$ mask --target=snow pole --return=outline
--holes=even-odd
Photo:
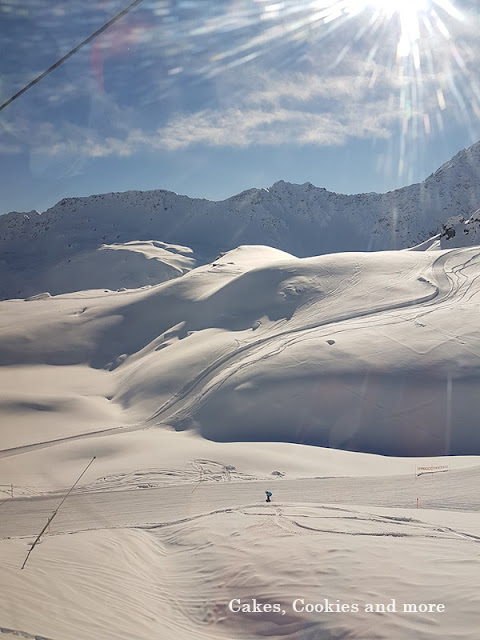
[[[69,495],[96,458],[95,455],[85,468],[59,504],[33,543],[22,565],[21,569],[23,570],[27,562],[30,555],[44,533],[50,526],[50,524]]]
[[[201,466],[200,469],[200,478],[198,482],[194,488],[191,492],[192,493],[196,490],[202,481],[203,479],[203,470]]]
[[[418,510],[418,506],[419,500],[417,497],[416,502],[416,507]]]

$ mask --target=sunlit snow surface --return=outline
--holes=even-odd
[[[410,476],[370,479],[290,481],[200,483],[153,490],[71,497],[23,571],[19,570],[31,541],[59,500],[12,501],[4,505],[0,533],[11,538],[0,540],[1,628],[7,638],[19,637],[4,630],[22,631],[27,639],[37,637],[75,639],[97,637],[147,640],[168,638],[218,640],[266,638],[301,640],[349,638],[359,640],[415,638],[421,640],[456,637],[476,640],[479,625],[478,588],[480,525],[478,497],[458,505],[449,502],[448,508],[462,507],[462,511],[398,508],[398,503],[419,494],[426,500],[437,499],[439,505],[478,481],[478,468],[425,478]],[[295,599],[321,604],[327,597],[331,602],[358,603],[359,613],[296,613],[291,606]],[[228,603],[235,598],[282,604],[286,614],[230,613]],[[402,613],[403,603],[444,603],[444,613]],[[368,602],[390,604],[393,597],[396,601],[397,613],[373,614],[362,610]],[[273,503],[262,503],[266,485],[273,493]]]
[[[480,438],[477,426],[479,248],[342,254],[300,259],[266,246],[241,247],[174,280],[146,289],[115,292],[90,291],[1,302],[1,373],[0,532],[0,627],[5,637],[64,639],[102,638],[251,640],[258,638],[385,640],[460,638],[477,640],[479,621],[477,545],[480,539],[478,481]],[[58,504],[61,496],[95,454],[96,459],[33,553],[23,571],[19,569],[32,542]],[[398,603],[442,603],[444,613],[365,613],[364,604],[392,602]],[[327,599],[360,605],[359,613],[308,613],[291,610],[296,598],[315,603]],[[226,605],[233,598],[283,604],[286,615],[232,613]],[[448,466],[448,471],[416,475],[416,466]],[[265,489],[273,492],[273,503],[265,504]],[[334,448],[390,454],[393,458]]]
[[[191,429],[214,441],[278,441],[327,446],[389,455],[450,455],[480,453],[480,432],[477,430],[479,249],[334,254],[301,260],[277,250],[262,247],[243,247],[228,253],[215,262],[192,270],[183,277],[149,289],[104,293],[82,292],[26,302],[20,300],[2,302],[0,358],[3,365],[10,365],[1,402],[18,427],[6,437],[6,448],[42,440],[34,430],[43,420],[52,439],[66,430],[70,435],[102,428],[88,416],[88,405],[96,404],[126,429],[167,424],[177,430]],[[109,393],[99,387],[75,391],[75,371],[89,365],[97,377],[104,370],[115,372],[103,379],[108,380]],[[55,392],[55,379],[63,364],[73,383],[61,397]],[[22,383],[22,376],[32,375],[26,367],[38,366],[44,391]],[[48,373],[40,374],[45,365],[57,365]],[[39,416],[32,425],[27,416]]]
[[[476,213],[480,199],[480,142],[460,152],[421,183],[386,193],[366,193],[347,195],[332,192],[309,183],[295,184],[279,181],[267,188],[246,190],[223,201],[192,198],[163,190],[100,194],[87,197],[65,198],[42,214],[13,212],[0,217],[0,299],[24,298],[44,292],[54,295],[91,288],[108,289],[131,288],[157,284],[176,277],[241,245],[266,245],[301,257],[349,251],[371,251],[410,248],[439,234],[438,247],[447,248],[478,245]]]

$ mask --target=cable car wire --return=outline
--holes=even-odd
[[[115,16],[69,52],[19,91],[0,106],[0,111],[1,111],[44,78],[46,76],[62,64],[82,48],[96,38],[107,29],[133,9],[137,5],[144,0],[135,0],[131,4]]]

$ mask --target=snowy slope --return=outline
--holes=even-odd
[[[210,260],[219,253],[243,244],[258,244],[272,246],[301,257],[326,253],[404,248],[417,244],[442,231],[442,225],[453,215],[468,216],[480,207],[480,142],[461,152],[423,182],[383,194],[369,193],[349,196],[333,193],[308,183],[301,185],[278,182],[268,189],[251,189],[221,202],[190,198],[161,190],[144,192],[134,191],[65,199],[41,215],[34,211],[27,214],[13,213],[0,217],[0,294],[1,298],[22,297],[48,290],[49,270],[60,262],[74,261],[80,252],[96,250],[100,245],[156,240],[191,247],[199,257]],[[31,270],[34,266],[43,272],[33,279]],[[58,286],[54,293],[72,290]]]
[[[399,640],[478,639],[480,606],[478,583],[480,432],[480,335],[478,327],[480,252],[477,235],[478,144],[449,162],[421,185],[382,195],[341,196],[307,185],[278,183],[268,190],[253,190],[217,204],[161,192],[116,194],[64,201],[44,214],[10,214],[1,219],[0,290],[9,300],[0,302],[0,630],[3,639],[204,640]],[[95,461],[55,518],[23,570],[19,569],[35,537],[92,456]],[[227,606],[232,599],[280,604],[286,614],[233,612]],[[323,602],[358,604],[358,612],[294,611],[293,601]],[[445,611],[404,613],[403,602],[444,604]],[[390,604],[395,599],[395,612],[368,613],[367,603]],[[363,253],[358,250],[416,245],[416,250]],[[353,251],[310,258],[294,257],[339,249]],[[416,475],[421,465],[442,471]],[[264,490],[273,490],[273,503],[265,504]]]
[[[477,639],[480,620],[478,580],[480,437],[478,428],[480,360],[478,321],[480,248],[339,254],[300,259],[273,247],[243,246],[156,287],[121,291],[84,291],[0,302],[0,634],[4,639],[49,640],[193,640],[402,640]],[[34,540],[91,457],[97,456],[31,555],[24,570],[20,568]],[[229,601],[279,603],[280,613],[231,612]],[[325,601],[358,606],[358,611],[304,611],[301,602],[325,605]],[[403,604],[442,605],[443,611],[403,612]],[[417,466],[448,467],[448,471],[416,475]],[[394,611],[370,613],[367,604],[393,605]],[[134,246],[149,255],[163,248],[144,242]],[[391,454],[395,457],[325,448],[317,445]],[[273,503],[264,503],[266,489],[273,491]],[[117,256],[124,243],[109,250]]]
[[[30,254],[8,270],[3,286],[8,288],[7,297],[26,298],[44,293],[55,295],[62,293],[92,289],[111,289],[136,288],[160,283],[182,275],[187,272],[197,264],[191,249],[181,246],[171,245],[158,241],[131,241],[125,243],[103,244],[96,248],[87,248],[71,253],[69,257],[65,256],[49,257],[46,250],[43,259]]]
[[[396,506],[420,494],[422,505],[434,496],[440,503],[478,482],[478,468],[415,480],[414,476],[346,479],[290,481],[236,483],[232,482],[189,484],[162,489],[70,496],[23,570],[19,570],[36,533],[59,503],[59,499],[10,500],[5,504],[0,529],[0,584],[3,588],[0,610],[2,638],[85,640],[93,637],[105,640],[162,640],[199,638],[203,640],[307,640],[348,638],[352,640],[437,640],[445,638],[477,639],[480,621],[478,588],[480,524],[478,499],[462,503],[463,512]],[[252,598],[259,603],[281,603],[280,612],[232,612],[228,603],[252,605]],[[404,611],[404,604],[425,604],[444,605],[440,610]],[[274,503],[262,504],[265,485],[273,489]],[[391,605],[384,613],[368,612],[367,604]],[[317,611],[304,611],[307,603],[318,604]],[[319,609],[328,599],[330,611]],[[335,609],[338,604],[349,604],[347,609]],[[363,493],[368,503],[358,502]]]
[[[26,302],[20,300],[3,302],[0,324],[0,363],[15,373],[28,366],[90,367],[112,371],[110,392],[98,394],[107,400],[105,404],[125,428],[159,425],[192,430],[213,441],[280,441],[396,455],[480,454],[480,433],[477,427],[480,402],[477,392],[480,375],[478,312],[480,253],[478,247],[432,252],[409,251],[341,254],[299,259],[272,248],[242,247],[179,278],[146,290],[103,294],[85,292]],[[31,420],[43,408],[42,400],[36,392],[26,391],[23,405],[14,388],[3,400],[7,413],[30,409]],[[36,440],[29,429],[14,431],[10,447]],[[88,423],[84,431],[97,430]]]

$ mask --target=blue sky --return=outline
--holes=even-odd
[[[167,189],[192,196],[222,199],[251,187],[268,187],[276,181],[307,182],[342,193],[385,191],[423,180],[458,151],[480,139],[480,8],[468,0],[294,0],[145,0],[120,21],[0,113],[1,212],[36,209],[42,211],[64,197],[133,189]],[[0,43],[0,99],[6,100],[127,5],[129,0],[3,0],[0,9],[2,28]]]

